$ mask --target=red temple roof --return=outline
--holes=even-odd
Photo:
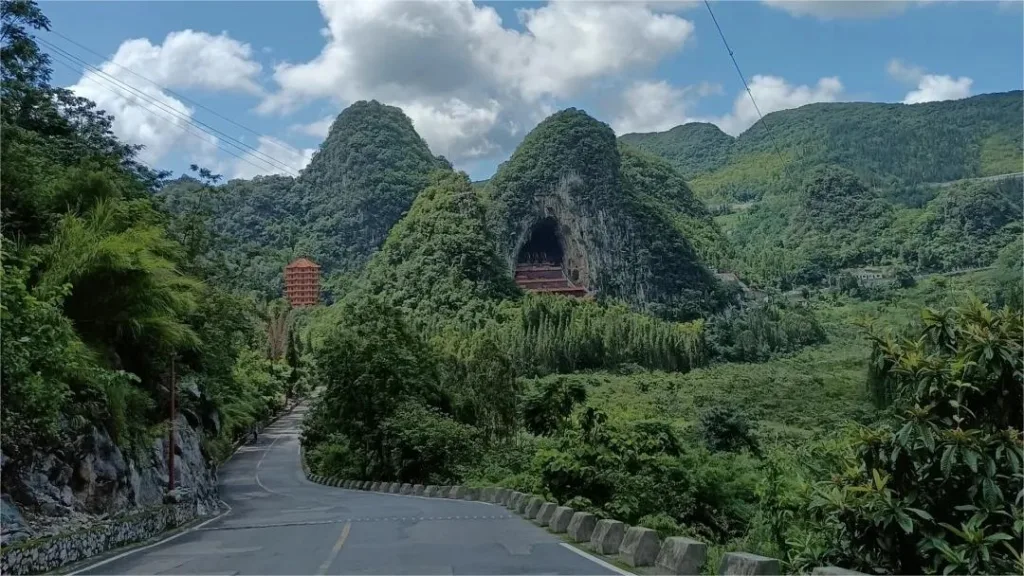
[[[299,258],[286,266],[286,269],[299,268],[319,268],[319,266],[313,262],[306,258]]]

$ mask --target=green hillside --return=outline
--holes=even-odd
[[[322,265],[326,275],[357,272],[382,243],[393,225],[408,211],[417,193],[427,185],[430,171],[448,166],[442,159],[434,158],[401,109],[363,100],[348,107],[338,116],[324,142],[298,178],[279,176],[257,177],[251,180],[233,180],[217,187],[210,200],[214,231],[221,241],[231,246],[229,267],[241,286],[279,295],[281,268],[296,255],[310,256]],[[165,186],[161,193],[171,211],[186,211],[202,186],[194,178],[184,177]]]
[[[660,162],[629,153],[622,155],[610,128],[579,110],[570,109],[554,114],[535,128],[488,183],[484,193],[490,204],[490,218],[496,232],[499,253],[512,266],[538,226],[547,221],[555,221],[569,271],[578,276],[578,282],[604,297],[621,299],[641,309],[670,316],[691,317],[713,306],[716,282],[702,262],[694,245],[701,244],[706,249],[714,243],[715,226],[701,205],[693,198],[685,184]],[[666,186],[672,187],[670,196],[663,193]],[[683,233],[692,227],[694,234]]]
[[[759,122],[733,140],[710,124],[687,124],[662,133],[622,135],[621,141],[665,158],[684,174],[701,198],[738,202],[759,198],[799,178],[818,165],[833,164],[851,170],[870,187],[887,187],[925,182],[940,182],[1021,171],[1023,133],[1020,119],[1024,113],[1022,91],[982,95],[960,100],[909,105],[878,103],[820,103],[768,114],[765,118],[775,142]]]
[[[363,289],[371,293],[384,295],[387,304],[400,308],[413,318],[434,323],[451,320],[464,324],[472,323],[489,303],[518,296],[519,292],[494,249],[494,242],[486,225],[484,208],[465,175],[446,171],[434,172],[430,185],[418,195],[409,213],[393,227],[385,243],[366,268]]]
[[[921,104],[823,103],[769,114],[765,119],[775,143],[760,123],[733,140],[711,124],[687,124],[662,133],[623,135],[622,144],[658,155],[687,175],[688,183],[699,196],[715,206],[716,220],[729,239],[724,264],[758,285],[786,287],[824,282],[849,268],[872,265],[904,268],[915,274],[989,265],[999,249],[1020,231],[1021,179],[984,177],[1022,172],[1022,93],[1018,91],[952,101]]]

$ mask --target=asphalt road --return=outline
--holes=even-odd
[[[300,407],[263,431],[256,445],[244,447],[220,469],[221,497],[231,508],[231,512],[199,528],[164,543],[124,555],[79,573],[86,574],[611,574],[616,572],[573,550],[546,531],[494,504],[355,491],[318,485],[305,480],[299,461],[299,428],[304,409]]]

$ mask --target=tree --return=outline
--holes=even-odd
[[[1019,312],[1008,309],[994,311],[977,301],[943,312],[925,309],[919,334],[912,338],[895,339],[891,334],[873,332],[872,384],[876,397],[891,403],[891,417],[882,425],[860,428],[839,456],[831,478],[816,485],[811,503],[817,523],[815,531],[827,539],[831,560],[858,569],[896,573],[1020,573],[1023,568],[1020,546],[1024,517],[1019,505],[1024,495],[1024,440],[1021,429],[1024,414],[1023,350],[1024,322]]]

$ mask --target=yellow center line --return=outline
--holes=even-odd
[[[326,574],[330,566],[336,558],[344,544],[349,534],[351,526],[351,522],[347,522],[343,527],[338,540],[333,547],[329,556],[321,565],[319,569],[318,574],[322,576]]]

